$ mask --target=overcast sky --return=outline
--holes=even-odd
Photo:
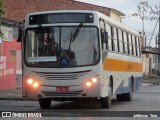
[[[138,31],[142,31],[142,20],[134,17],[129,17],[130,13],[136,12],[137,10],[137,6],[140,2],[141,1],[148,1],[148,4],[152,6],[154,9],[155,7],[155,5],[159,6],[159,0],[77,0],[75,1],[79,1],[93,4],[102,6],[116,9],[122,12],[126,15],[125,18],[122,19],[122,22],[126,24],[132,28]],[[156,25],[157,20],[153,21],[144,21],[144,26],[145,32],[147,36],[147,43],[149,43],[151,37],[152,31],[153,33],[154,28]],[[158,34],[158,25],[160,24],[157,24],[156,30],[153,37],[154,38],[156,37],[154,36]],[[155,39],[152,39],[151,45],[154,46],[155,42]]]

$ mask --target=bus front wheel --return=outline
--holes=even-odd
[[[102,97],[104,98],[100,98],[102,99],[100,100],[102,108],[110,108],[111,106],[110,98],[106,97]]]
[[[44,109],[49,108],[50,108],[51,104],[51,99],[45,98],[47,99],[39,99],[39,103],[40,107]]]
[[[113,88],[109,87],[109,92],[108,97],[102,97],[100,100],[102,108],[110,108],[112,104],[111,100],[112,102],[112,89]]]

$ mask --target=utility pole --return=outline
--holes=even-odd
[[[145,47],[146,49],[146,40],[145,36],[144,23],[144,10],[142,14],[143,14],[143,15],[141,19],[142,19],[142,36],[145,42],[144,48]]]
[[[159,3],[159,26],[158,39],[158,53],[160,53],[160,1]],[[158,55],[158,75],[160,75],[160,55]]]

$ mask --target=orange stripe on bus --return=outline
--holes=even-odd
[[[103,65],[104,69],[105,70],[114,71],[129,72],[142,72],[142,63],[132,62],[119,60],[107,58],[104,62],[104,67]]]

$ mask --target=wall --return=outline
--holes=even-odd
[[[9,40],[9,41],[5,39],[2,39],[1,43],[1,47],[0,62],[0,90],[5,89],[12,89],[16,88],[16,64],[17,64],[20,59],[21,61],[21,57],[17,59],[16,56],[16,54],[17,50],[21,50],[21,43],[17,43],[16,41],[16,37],[13,37],[12,35],[12,40]],[[7,36],[6,34],[5,36]]]
[[[147,54],[142,54],[143,68],[143,74],[144,76],[149,74],[149,58],[145,55]]]
[[[122,13],[117,11],[118,10],[112,9],[110,9],[110,16],[111,18],[120,22],[121,22],[121,18],[123,17],[124,19],[125,16],[126,15]]]
[[[146,53],[142,55],[143,63],[143,74],[146,75],[152,75],[157,73],[158,67],[158,55],[147,53]]]
[[[110,17],[120,22],[121,20],[120,15],[119,17],[116,13],[112,12],[110,13]]]
[[[156,74],[158,69],[158,55],[152,54],[152,74]]]
[[[107,15],[108,16],[110,16],[110,9],[106,7],[103,7],[89,4],[75,1],[73,0],[4,0],[5,16],[4,14],[3,19],[16,21],[21,22],[23,21],[26,15],[27,14],[31,12],[47,11],[54,10],[77,10],[75,9],[84,10],[94,10],[99,11]]]

